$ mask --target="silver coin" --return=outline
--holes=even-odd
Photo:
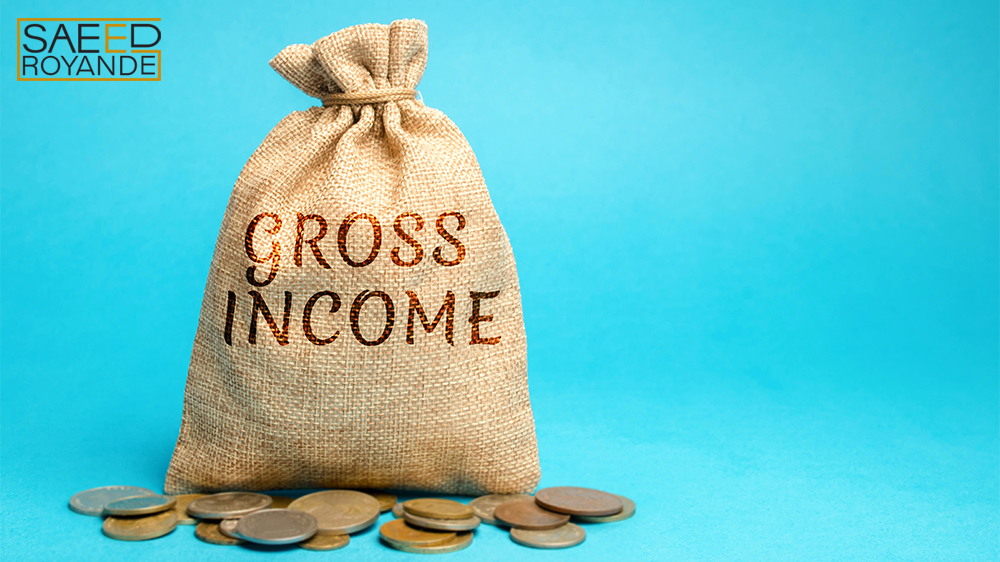
[[[568,523],[554,529],[540,530],[511,529],[511,540],[523,546],[544,549],[555,549],[572,547],[582,543],[586,537],[586,531],[581,527],[573,523]]]
[[[220,521],[218,526],[220,534],[232,539],[242,539],[236,532],[236,527],[239,519],[225,519]]]
[[[242,539],[260,544],[275,545],[293,544],[306,540],[316,534],[318,526],[316,518],[305,512],[288,509],[268,509],[249,514],[241,518],[236,525],[236,532]]]
[[[105,506],[110,502],[130,497],[156,495],[153,491],[145,488],[129,486],[108,486],[87,490],[76,494],[69,500],[69,506],[72,511],[83,515],[98,516],[103,515]]]
[[[404,509],[403,511],[406,522],[415,526],[427,529],[445,531],[469,531],[473,530],[479,526],[481,522],[480,518],[475,516],[464,519],[435,519],[413,515]]]
[[[636,513],[636,504],[630,499],[616,494],[612,494],[620,498],[623,504],[623,509],[620,513],[608,516],[572,516],[572,520],[587,523],[607,523],[625,520],[630,518]]]
[[[157,495],[151,495],[149,496],[140,496],[125,498],[108,503],[105,507],[104,514],[116,516],[133,516],[146,515],[156,513],[170,509],[175,505],[176,500],[173,496]]]
[[[404,513],[403,508],[403,503],[397,503],[392,509],[393,516],[398,519],[403,517]]]
[[[507,526],[502,522],[494,518],[494,511],[498,506],[511,501],[530,499],[532,496],[524,494],[495,494],[480,497],[473,499],[469,504],[473,509],[476,516],[480,518],[483,523],[496,526],[500,525]]]
[[[194,500],[188,504],[187,510],[190,515],[202,519],[225,519],[238,518],[253,512],[269,508],[272,503],[272,497],[263,494],[244,492],[227,492],[202,497]]]

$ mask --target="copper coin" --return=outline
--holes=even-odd
[[[187,512],[187,507],[190,502],[201,497],[204,497],[205,494],[185,494],[174,496],[176,500],[174,509],[178,517],[178,525],[196,525],[198,520],[190,516]]]
[[[571,518],[575,521],[587,523],[610,523],[625,520],[630,518],[636,513],[636,505],[631,499],[619,495],[615,495],[623,501],[623,510],[616,514],[608,516],[574,516]]]
[[[411,500],[404,502],[403,507],[404,511],[422,517],[437,519],[467,519],[474,516],[474,512],[472,508],[467,505],[454,501],[445,499],[429,498]]]
[[[410,553],[429,554],[442,554],[454,552],[464,549],[472,544],[473,532],[469,531],[459,533],[453,538],[440,544],[425,546],[409,546],[397,545],[384,541],[388,545],[397,550]]]
[[[117,517],[113,516],[105,518],[102,529],[105,535],[113,539],[129,541],[139,541],[157,538],[165,535],[171,532],[176,528],[177,522],[176,514],[171,510],[140,517]]]
[[[456,536],[455,532],[434,531],[415,528],[407,524],[405,520],[396,519],[381,525],[380,534],[383,539],[395,546],[399,545],[406,546],[426,546],[439,544],[452,539]]]
[[[513,541],[523,546],[544,549],[551,549],[568,548],[582,543],[586,537],[586,533],[584,529],[572,522],[553,529],[543,530],[512,529],[510,535]]]
[[[219,529],[219,523],[211,521],[203,521],[197,524],[195,531],[195,537],[207,543],[219,545],[237,545],[243,542],[241,539],[236,539],[228,537],[222,534]]]
[[[238,518],[258,510],[266,509],[271,506],[272,500],[269,496],[263,494],[246,492],[226,492],[206,496],[196,499],[189,503],[187,508],[189,515],[202,519],[217,519]]]
[[[319,551],[328,551],[340,549],[348,545],[350,541],[350,536],[345,534],[333,535],[321,535],[317,534],[306,541],[298,543],[298,546],[306,550]]]
[[[363,492],[375,498],[380,503],[380,512],[384,513],[392,509],[397,504],[398,500],[396,496],[390,493],[378,490],[360,490]]]
[[[494,517],[512,527],[533,530],[543,530],[555,528],[568,523],[570,519],[569,515],[551,512],[538,506],[534,500],[528,499],[505,503],[497,507],[494,512]]]
[[[553,487],[540,490],[535,494],[535,500],[539,506],[549,510],[570,515],[589,516],[605,516],[617,514],[623,510],[623,503],[620,498],[612,494],[593,489],[578,487]]]
[[[505,503],[512,501],[531,499],[533,496],[522,494],[495,494],[478,497],[472,500],[469,504],[473,509],[476,516],[480,518],[483,523],[491,525],[497,525],[498,523],[494,517],[495,508]]]
[[[218,522],[218,529],[221,534],[232,539],[242,539],[236,532],[236,526],[240,519],[225,519]]]
[[[125,498],[108,503],[105,507],[105,514],[115,516],[136,516],[153,514],[172,509],[176,505],[176,500],[173,496],[155,495]]]

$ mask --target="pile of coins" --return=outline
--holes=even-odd
[[[308,494],[296,499],[249,492],[165,496],[141,487],[111,486],[79,492],[70,499],[70,508],[80,514],[105,517],[102,529],[106,536],[119,540],[136,541],[154,539],[170,533],[179,525],[196,525],[194,536],[208,544],[237,545],[246,542],[269,545],[294,545],[311,550],[335,550],[349,545],[350,535],[371,527],[383,512],[391,510],[397,519],[381,525],[379,535],[383,544],[400,551],[426,554],[455,552],[471,546],[475,529],[483,523],[509,529],[511,539],[519,545],[547,549],[572,547],[585,541],[586,532],[578,523],[604,523],[626,520],[635,514],[636,506],[629,498],[587,488],[558,487],[539,490],[534,496],[521,494],[482,496],[466,505],[452,500],[432,498],[414,499],[399,503],[393,494],[377,491],[327,490]]]

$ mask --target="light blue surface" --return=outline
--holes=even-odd
[[[1000,78],[997,2],[498,3],[246,2],[85,2],[3,3],[0,19],[2,234],[2,559],[172,560],[403,560],[408,556],[378,545],[375,531],[356,537],[348,550],[325,554],[291,549],[275,553],[202,544],[187,526],[158,541],[125,544],[102,537],[99,520],[70,513],[65,502],[77,490],[124,483],[160,489],[178,430],[186,371],[209,262],[230,189],[248,156],[283,116],[313,103],[270,69],[266,61],[289,43],[308,43],[348,25],[419,16],[430,26],[430,59],[420,89],[426,104],[444,111],[468,136],[518,259],[528,334],[531,394],[536,416],[545,486],[571,484],[607,489],[636,499],[640,513],[625,523],[589,527],[585,544],[564,552],[522,549],[492,526],[452,560],[997,560],[1000,531],[998,365]],[[164,81],[157,83],[16,83],[13,28],[17,17],[161,17]]]

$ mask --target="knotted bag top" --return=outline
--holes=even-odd
[[[318,40],[311,45],[297,44],[288,46],[270,61],[270,66],[292,84],[308,95],[323,100],[325,106],[336,105],[360,105],[415,98],[417,85],[421,78],[427,62],[427,25],[419,19],[396,20],[391,25],[367,24],[349,27]]]

